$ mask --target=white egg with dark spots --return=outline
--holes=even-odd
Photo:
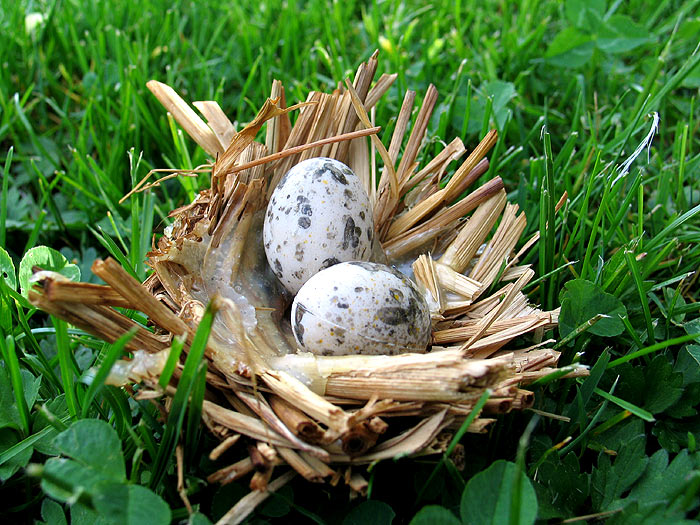
[[[374,228],[369,199],[358,177],[344,163],[328,158],[312,158],[297,164],[284,176],[272,194],[265,216],[263,232],[263,240],[268,262],[279,279],[290,292],[296,293],[309,278],[321,270],[341,262],[355,260],[366,260],[370,259]]]
[[[300,349],[319,355],[343,355],[354,354],[377,355],[392,355],[408,352],[425,352],[431,336],[431,320],[427,302],[411,280],[396,270],[382,264],[366,262],[345,262],[324,270],[315,275],[301,288],[292,305],[291,322],[294,335]]]

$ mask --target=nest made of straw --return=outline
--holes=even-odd
[[[558,311],[543,311],[530,304],[522,290],[535,274],[528,266],[518,266],[519,257],[537,241],[536,235],[514,252],[526,225],[525,215],[507,201],[501,178],[495,177],[462,199],[458,198],[489,168],[486,155],[496,142],[496,131],[490,131],[443,185],[448,164],[466,155],[465,145],[457,137],[419,171],[417,160],[438,94],[431,84],[411,126],[416,92],[407,91],[387,150],[379,139],[369,114],[397,75],[382,75],[372,87],[377,65],[376,53],[357,70],[355,79],[329,93],[311,92],[305,102],[287,109],[283,85],[275,80],[270,97],[254,120],[238,133],[216,102],[194,102],[206,123],[170,87],[151,80],[149,88],[183,128],[215,161],[196,172],[211,171],[211,187],[201,192],[193,202],[170,213],[175,220],[148,256],[153,273],[141,284],[112,259],[94,262],[93,270],[108,286],[71,282],[44,271],[29,298],[37,306],[111,343],[131,328],[137,332],[126,348],[166,356],[174,336],[184,335],[187,350],[207,304],[212,301],[218,313],[206,349],[208,391],[203,407],[203,422],[222,442],[210,455],[216,459],[243,435],[250,439],[246,457],[211,474],[209,481],[227,483],[251,473],[252,493],[233,508],[223,521],[238,522],[272,490],[277,489],[296,473],[313,482],[344,480],[354,491],[362,492],[367,484],[355,466],[388,458],[444,452],[451,433],[460,427],[485,389],[492,392],[483,410],[467,430],[482,433],[494,420],[487,415],[531,407],[534,395],[520,387],[553,371],[559,356],[541,336],[557,324]],[[375,229],[389,264],[411,265],[416,282],[426,290],[434,306],[432,348],[423,355],[322,357],[297,353],[283,314],[288,300],[268,267],[260,241],[261,214],[274,187],[290,167],[309,157],[332,157],[348,164],[363,182],[374,207]],[[156,382],[164,359],[133,360],[124,375],[162,393]],[[141,310],[153,325],[150,330],[122,314],[115,307]],[[528,348],[505,346],[528,332],[534,340]],[[291,470],[272,480],[275,465],[289,464]],[[266,121],[265,144],[254,140]],[[134,191],[158,185],[143,180]],[[293,125],[288,112],[301,109]]]

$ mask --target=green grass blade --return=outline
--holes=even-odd
[[[109,374],[113,365],[123,354],[126,344],[134,337],[139,328],[135,327],[120,337],[111,345],[109,345],[108,349],[88,389],[83,398],[81,416],[83,418],[87,417],[90,406],[95,397],[104,386],[104,382]]]
[[[76,384],[74,380],[73,359],[72,353],[69,347],[66,323],[52,315],[51,319],[55,329],[57,349],[62,384],[69,412],[72,418],[77,418],[80,412],[76,390]]]
[[[8,150],[3,169],[2,189],[2,193],[0,196],[0,246],[6,246],[6,235],[7,211],[7,202],[9,187],[10,169],[12,162],[14,150],[12,146]]]
[[[651,342],[655,341],[654,329],[646,293],[645,293],[641,275],[633,252],[627,250],[625,253],[626,262],[631,274],[637,290],[640,300],[647,328],[648,338],[647,340]]]
[[[178,362],[185,343],[185,336],[175,336],[172,340],[169,355],[159,378],[159,384],[161,388],[165,389],[167,386]]]
[[[22,435],[27,436],[30,431],[30,425],[29,408],[26,401],[20,367],[15,348],[13,337],[10,335],[6,336],[0,328],[0,348],[8,369],[15,399],[16,407],[19,413],[20,418]]]
[[[154,489],[160,485],[168,464],[174,453],[183,423],[189,398],[196,380],[198,367],[203,357],[216,310],[215,306],[210,302],[206,309],[190,347],[176,393],[173,399],[162,439],[154,463],[150,485]]]
[[[621,364],[623,364],[632,360],[669,347],[682,344],[691,341],[700,340],[700,334],[687,334],[689,335],[682,336],[657,343],[644,348],[617,359],[609,363],[608,369],[613,368]]]
[[[593,391],[601,397],[617,405],[643,420],[649,422],[655,422],[655,419],[651,413],[635,405],[617,397],[596,387]]]

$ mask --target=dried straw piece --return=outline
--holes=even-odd
[[[221,145],[222,151],[226,149],[231,142],[236,133],[235,129],[233,125],[216,101],[195,101],[193,104],[207,120],[207,124],[215,134]]]
[[[242,434],[235,434],[230,436],[225,439],[216,447],[210,452],[209,457],[210,461],[215,461],[226,451],[236,443],[240,438]]]
[[[157,300],[135,279],[124,270],[112,257],[105,260],[95,260],[91,268],[93,273],[102,279],[129,301],[133,304],[138,304],[141,311],[161,327],[176,335],[189,334],[188,326],[170,310]]]
[[[363,112],[365,111],[364,104],[369,91],[369,88],[377,69],[378,62],[377,58],[378,54],[378,50],[376,50],[367,62],[360,65],[356,74],[353,85],[349,87],[357,96],[361,104]],[[359,113],[348,112],[347,118],[342,129],[344,133],[350,132],[354,129],[358,122]],[[349,151],[349,143],[341,143],[338,148],[336,158],[342,162],[346,161]]]
[[[485,330],[481,333],[485,336],[497,334],[503,331],[513,329],[514,327],[529,326],[547,326],[550,322],[550,316],[546,313],[540,313],[526,316],[511,318],[499,319],[495,321]],[[467,325],[433,332],[433,343],[439,345],[461,342],[466,341],[478,333],[480,333],[479,321],[473,320]]]
[[[437,312],[440,313],[444,310],[445,298],[444,290],[439,281],[435,262],[429,254],[423,254],[412,265],[415,279],[417,283],[421,283],[430,293],[437,306]]]
[[[75,326],[93,335],[109,342],[113,342],[131,329],[136,328],[136,332],[133,338],[126,344],[126,348],[132,350],[145,349],[150,352],[158,352],[168,347],[170,335],[161,336],[155,335],[120,313],[106,306],[93,305],[71,302],[52,301],[40,293],[30,289],[28,296],[29,302],[48,313],[66,321]]]
[[[267,124],[265,144],[269,152],[274,153],[281,151],[290,135],[292,126],[289,116],[286,112],[285,114],[277,116],[270,120]],[[285,90],[280,80],[273,80],[270,99],[278,99],[278,106],[282,109],[287,108]]]
[[[326,463],[324,463],[317,458],[308,454],[302,450],[299,454],[322,478],[326,478],[334,475],[335,471],[329,467]]]
[[[278,490],[294,477],[295,473],[293,470],[282,475],[273,481],[268,483],[265,491],[254,491],[240,499],[215,525],[237,525],[246,519],[255,509],[259,505],[267,499],[270,494]]]
[[[407,206],[411,207],[427,196],[426,191],[431,192],[437,191],[439,179],[444,173],[449,163],[461,157],[466,150],[461,139],[456,138],[436,156],[422,169],[407,180],[403,186],[401,192],[403,194],[411,192],[406,198],[406,202]],[[488,159],[483,159],[466,179],[465,188],[486,171],[488,165]],[[481,164],[483,164],[486,169],[482,169]]]
[[[297,407],[339,435],[346,431],[349,417],[343,410],[328,402],[312,392],[301,383],[288,374],[282,371],[265,370],[261,374],[262,380],[278,395],[288,401],[294,400]]]
[[[322,483],[324,476],[306,461],[302,456],[292,449],[284,447],[278,447],[278,453],[287,464],[308,481],[316,483]]]
[[[398,199],[399,189],[399,182],[390,159],[387,151],[380,139],[375,135],[371,135],[373,143],[385,164],[385,171],[388,177],[388,183],[391,189],[391,194],[394,199]],[[364,109],[361,99],[352,86],[346,79],[346,84],[351,97],[352,104],[361,123],[367,128],[371,128],[371,122]],[[381,221],[377,218],[375,209],[375,230]]]
[[[324,138],[310,143],[304,144],[280,151],[239,166],[236,166],[230,170],[230,173],[236,173],[240,171],[290,157],[296,155],[312,148],[348,141],[358,138],[375,135],[382,129],[379,127],[373,126],[368,128],[330,137]]]
[[[410,121],[411,114],[416,95],[416,91],[407,90],[405,94],[392,136],[389,149],[389,156],[394,166],[396,163],[406,130]]]
[[[272,430],[258,419],[238,412],[226,409],[210,401],[205,400],[203,403],[203,410],[211,420],[237,432],[277,446],[284,446],[292,448],[296,448],[295,444]]]
[[[331,459],[335,463],[342,463],[363,464],[396,457],[416,454],[430,444],[444,427],[449,424],[450,420],[445,418],[448,410],[444,409],[422,420],[416,425],[395,437],[385,441],[374,447],[372,452],[354,458],[344,454],[333,455]]]
[[[321,442],[324,432],[318,424],[282,398],[278,396],[273,395],[268,397],[271,408],[290,430],[299,437],[308,443],[313,444],[317,444]]]
[[[370,90],[367,95],[364,102],[365,108],[367,111],[371,110],[391,86],[398,76],[398,74],[382,74],[379,79]]]
[[[224,152],[225,148],[212,130],[171,87],[167,85],[154,80],[150,80],[146,84],[148,88],[158,99],[161,103],[173,116],[173,117],[192,138],[199,145],[210,155],[214,157]]]
[[[218,470],[207,477],[207,481],[210,483],[214,483],[218,482],[222,485],[228,484],[241,478],[254,470],[254,465],[250,457],[247,457],[231,465]]]
[[[397,177],[399,181],[400,187],[403,187],[410,176],[416,159],[419,152],[426,133],[428,124],[438,97],[438,92],[434,85],[430,84],[427,90],[422,104],[413,127],[399,165],[397,169]]]
[[[51,279],[47,279],[44,286],[44,294],[49,301],[90,304],[95,304],[132,309],[135,307],[109,286],[95,284],[76,282]]]
[[[236,394],[241,400],[275,431],[294,444],[294,448],[298,448],[318,457],[322,460],[329,460],[328,452],[318,447],[313,446],[300,439],[289,429],[264,400],[261,396],[255,396],[237,390]]]
[[[268,99],[256,116],[245,128],[235,135],[232,141],[220,157],[217,158],[212,171],[213,182],[218,177],[228,174],[235,164],[236,160],[242,151],[252,143],[259,130],[265,122],[272,118],[283,115],[309,104],[307,103],[300,103],[284,109],[277,106],[275,101]],[[212,183],[212,188],[216,185]]]
[[[463,188],[463,181],[495,144],[497,136],[496,130],[491,130],[450,179],[446,187],[418,203],[413,209],[397,218],[390,227],[385,237],[387,239],[393,238],[406,231],[423,218],[447,202],[451,202],[460,195],[457,190]]]
[[[500,215],[502,210],[506,203],[506,192],[502,190],[479,206],[455,239],[438,261],[450,267],[458,273],[462,273],[476,253],[479,247],[490,232]]]

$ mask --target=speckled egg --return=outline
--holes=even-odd
[[[381,264],[368,262],[345,262],[324,270],[313,276],[301,289],[293,302],[291,316],[293,332],[300,349],[320,355],[377,354],[391,355],[408,352],[425,352],[431,335],[431,322],[429,309],[425,299],[411,280],[393,268]]]
[[[296,293],[309,278],[321,270],[341,262],[355,260],[366,260],[370,259],[374,228],[369,199],[358,177],[344,164],[331,158],[313,158],[299,163],[287,172],[274,191],[267,208],[263,230],[263,240],[268,262],[279,279],[290,292]]]

